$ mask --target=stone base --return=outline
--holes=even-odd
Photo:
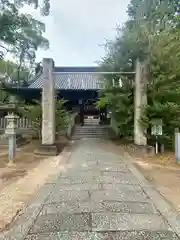
[[[58,150],[56,145],[54,144],[52,145],[42,145],[38,147],[39,148],[35,150],[34,153],[35,155],[44,156],[54,156],[58,155]]]
[[[146,148],[146,153],[152,156],[155,155],[155,148],[153,146],[149,146],[149,144]]]
[[[141,146],[139,145],[135,145],[138,149],[142,151],[143,154],[147,154],[151,156],[155,155],[155,148],[153,146],[147,145],[146,146],[142,145]]]

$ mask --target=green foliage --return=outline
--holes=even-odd
[[[153,118],[161,118],[163,122],[163,134],[162,141],[168,146],[172,147],[174,143],[174,128],[180,128],[180,55],[179,39],[180,35],[179,26],[180,22],[179,11],[179,1],[175,0],[150,1],[148,0],[131,0],[128,9],[128,20],[121,29],[117,29],[117,38],[106,45],[107,53],[101,64],[102,69],[106,71],[134,71],[137,58],[148,63],[150,71],[149,73],[148,96],[148,104],[143,110],[143,114],[141,120],[141,125],[148,129],[147,134],[149,142],[153,142],[150,133]],[[133,117],[134,113],[133,100],[133,89],[131,83],[121,88],[112,88],[112,78],[116,81],[120,76],[117,75],[109,76],[105,76],[108,88],[104,92],[105,98],[100,99],[100,103],[108,102],[108,107],[111,111],[113,117],[118,124],[119,131],[119,135],[124,137],[133,136]],[[127,75],[123,82],[128,82],[133,81],[134,76]]]
[[[20,78],[19,74],[21,70],[21,67],[28,61],[31,65],[35,58],[35,53],[37,49],[43,47],[47,48],[50,45],[47,39],[42,36],[45,31],[45,24],[35,19],[29,14],[23,14],[18,11],[25,4],[33,4],[37,9],[38,5],[38,0],[22,0],[14,1],[2,0],[0,6],[0,38],[1,42],[0,47],[0,59],[4,58],[6,53],[10,52],[12,54],[19,60],[19,64],[17,78]],[[45,0],[42,7],[44,15],[47,15],[49,10],[49,0]]]
[[[59,132],[62,130],[67,128],[69,121],[69,114],[63,107],[66,102],[65,100],[59,100],[58,102],[57,100],[56,106],[56,110],[55,114],[56,120],[56,131]]]
[[[105,108],[106,106],[107,104],[108,106],[108,102],[109,100],[107,96],[105,96],[101,97],[96,103],[95,102],[96,108],[100,109],[101,108]]]
[[[40,103],[38,102],[34,105],[26,105],[20,108],[19,109],[19,114],[24,117],[32,121],[32,126],[39,134],[39,136],[41,136],[42,122],[42,108]],[[56,102],[55,120],[56,122],[56,132],[60,132],[62,130],[66,129],[67,125],[68,125],[69,115],[69,114],[63,107],[66,101],[62,100],[60,100]]]
[[[24,81],[22,82],[27,82],[29,77],[31,74],[31,72],[27,68],[22,66],[18,73],[19,64],[14,62],[2,60],[0,62],[0,82],[7,83],[11,81],[16,81],[18,80],[17,77],[19,73],[19,79],[22,80]]]
[[[24,62],[25,64],[25,61],[30,61],[28,62],[33,63],[35,60],[36,55],[35,53],[38,48],[43,48],[47,49],[49,47],[49,43],[47,39],[43,37],[42,33],[43,34],[45,30],[45,25],[39,21],[35,20],[32,16],[26,14],[26,15],[23,16],[24,20],[23,23],[23,27],[18,33],[16,37],[16,42],[14,46],[12,47],[12,51],[16,56],[19,60],[19,62],[20,68]]]
[[[105,96],[99,101],[106,102],[107,105],[108,103],[108,109],[112,114],[112,118],[116,121],[117,125],[118,131],[117,133],[119,137],[129,138],[132,134],[133,130],[133,120],[134,122],[133,115],[133,90],[132,85],[128,84],[130,83],[124,83],[122,87],[112,88],[109,89],[105,91]]]
[[[42,119],[42,110],[41,105],[38,101],[35,105],[24,105],[24,106],[19,108],[18,111],[21,116],[26,118],[30,120],[32,124],[32,128],[37,131],[39,139],[40,138],[41,138]]]
[[[179,30],[165,30],[156,38],[156,44],[152,48],[152,55],[150,60],[151,66],[151,79],[152,83],[149,87],[148,92],[148,105],[144,110],[144,114],[142,117],[142,124],[145,124],[149,129],[151,125],[151,120],[154,118],[161,118],[163,122],[163,134],[162,141],[169,147],[174,146],[174,128],[180,128],[180,77],[180,59],[179,36]],[[150,135],[149,137],[150,141],[151,139]]]

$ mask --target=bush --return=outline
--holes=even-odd
[[[32,121],[32,128],[36,130],[38,132],[39,138],[41,138],[42,120],[42,108],[40,102],[36,102],[36,104],[32,105],[24,105],[23,107],[19,108],[19,112],[21,115],[21,116],[26,118]],[[56,102],[55,116],[56,128],[56,132],[60,132],[62,130],[66,129],[68,125],[69,115],[69,114],[63,107],[66,101],[62,100],[60,100]]]

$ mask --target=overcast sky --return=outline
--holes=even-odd
[[[81,66],[96,65],[96,62],[105,54],[104,49],[101,45],[105,42],[105,38],[110,40],[114,38],[115,34],[116,25],[122,24],[126,21],[127,17],[126,11],[129,0],[51,0],[51,11],[49,17],[44,17],[40,16],[39,10],[33,10],[32,8],[26,7],[24,11],[27,11],[33,15],[37,19],[43,21],[46,25],[46,31],[45,36],[50,40],[50,47],[48,51],[40,50],[37,54],[37,61],[41,61],[43,57],[52,57],[55,61],[55,65],[62,66],[77,65]]]

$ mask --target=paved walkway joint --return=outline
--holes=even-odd
[[[92,140],[79,141],[74,143],[72,149],[72,153],[67,164],[66,171],[59,173],[58,177],[53,179],[46,185],[38,199],[29,208],[27,218],[33,219],[26,230],[16,226],[13,237],[11,231],[11,237],[6,237],[6,239],[45,240],[119,240],[157,240],[161,239],[165,240],[175,240],[179,239],[172,227],[149,196],[145,190],[151,186],[143,187],[141,183],[127,163],[129,161],[106,149],[106,143],[99,140]],[[22,235],[17,234],[21,230]]]

